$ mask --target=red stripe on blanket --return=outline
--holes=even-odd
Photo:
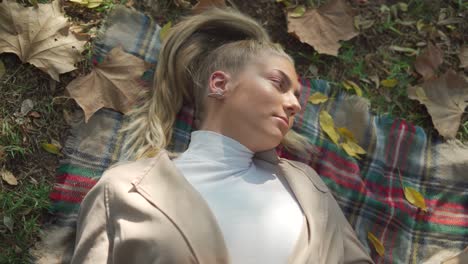
[[[74,191],[57,187],[54,187],[53,191],[50,193],[49,198],[54,201],[63,201],[73,203],[81,203],[81,202],[86,194],[86,193]]]
[[[67,182],[73,181],[79,183],[92,187],[96,184],[97,180],[82,176],[78,175],[71,174],[67,173],[66,173],[56,176],[56,182],[58,183],[67,184]]]

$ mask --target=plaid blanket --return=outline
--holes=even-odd
[[[337,92],[327,81],[303,79],[302,84],[304,88],[301,98],[304,111],[296,117],[294,129],[308,138],[318,151],[307,156],[299,156],[278,147],[280,156],[306,163],[316,170],[330,189],[356,232],[358,237],[376,263],[436,263],[459,252],[468,245],[468,147],[458,142],[441,142],[425,133],[423,129],[405,121],[387,116],[375,116],[370,114],[367,100]],[[64,148],[64,157],[57,171],[57,180],[50,197],[53,203],[52,213],[55,217],[54,228],[64,227],[68,233],[60,238],[70,244],[80,203],[87,192],[99,179],[105,169],[120,159],[121,147],[126,136],[118,131],[127,120],[120,114],[108,109],[101,109],[85,124],[82,117],[73,127]],[[155,64],[160,45],[159,26],[142,13],[123,8],[117,8],[108,18],[96,44],[94,60],[99,62],[114,46],[121,45],[126,51]],[[356,137],[359,144],[368,152],[359,160],[350,157],[322,133],[318,120],[318,113],[325,108],[333,117],[338,127],[347,127]],[[192,128],[192,109],[185,106],[178,115],[171,147],[173,151],[183,151],[188,145]],[[429,210],[425,213],[408,203],[404,196],[402,183],[423,193]],[[320,105],[307,104],[308,96],[317,90],[328,95],[339,93],[335,99]],[[382,242],[386,253],[379,257],[366,237],[370,231]],[[45,243],[61,245],[59,237],[45,237]],[[153,72],[149,70],[142,79],[150,83]],[[62,261],[66,262],[67,258],[63,256]]]

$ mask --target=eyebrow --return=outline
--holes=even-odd
[[[282,70],[276,69],[274,70],[277,70],[279,72],[282,77],[286,82],[287,86],[291,86],[292,82],[292,81],[287,74],[285,74]],[[298,89],[297,87],[297,92],[301,93],[302,92],[301,85],[299,85]]]

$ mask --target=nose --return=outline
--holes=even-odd
[[[289,92],[285,94],[286,96],[284,103],[284,109],[289,118],[290,117],[294,116],[297,113],[301,111],[301,107],[300,103],[298,99],[294,94],[294,92],[290,92],[292,91]]]

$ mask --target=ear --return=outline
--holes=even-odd
[[[215,71],[210,75],[209,82],[209,93],[214,93],[219,90],[222,90],[225,94],[227,91],[227,85],[230,80],[230,75],[222,71]]]

